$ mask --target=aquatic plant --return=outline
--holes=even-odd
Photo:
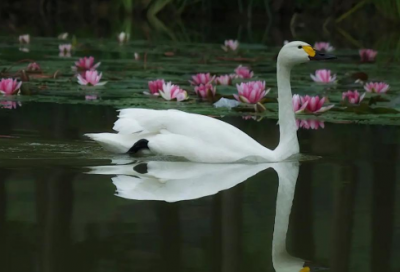
[[[81,58],[77,61],[75,62],[75,66],[71,66],[72,70],[77,71],[95,70],[100,66],[101,62],[99,62],[95,64],[94,57],[90,56],[91,57],[87,57]]]
[[[326,99],[325,97],[320,98],[319,96],[308,96],[310,95],[302,96],[294,95],[292,99],[293,106],[296,113],[299,112],[306,111],[304,112],[315,113],[322,113],[327,111],[331,109],[334,105],[327,106],[323,107],[324,103],[325,103]]]
[[[17,94],[20,89],[22,82],[18,82],[17,79],[7,78],[9,79],[1,79],[0,84],[0,93],[4,95],[12,95]]]
[[[271,89],[265,90],[265,81],[253,81],[249,82],[243,83],[235,85],[237,86],[238,94],[234,94],[235,99],[243,103],[254,104],[260,102],[263,97],[264,97],[270,90]]]
[[[331,71],[327,69],[320,69],[315,71],[315,75],[311,74],[310,75],[311,79],[315,82],[320,83],[325,83],[323,84],[330,83],[334,83],[336,80],[336,74],[332,75],[331,76]]]
[[[302,120],[296,119],[296,124],[298,129],[300,128],[307,129],[311,129],[316,130],[320,128],[324,128],[325,126],[324,122],[319,120]]]
[[[196,86],[200,85],[201,84],[208,84],[212,83],[215,78],[215,76],[211,76],[210,73],[198,73],[200,74],[193,75],[192,78],[194,80],[190,81],[189,81],[191,85]]]
[[[134,60],[137,60],[135,61],[140,60],[140,56],[139,53],[135,52],[134,55]]]
[[[180,88],[179,86],[175,85],[174,85],[170,82],[166,83],[164,83],[161,90],[159,90],[160,95],[166,100],[172,100],[176,99],[178,101],[182,101],[188,99],[188,97],[187,92],[181,89]]]
[[[351,104],[360,104],[361,102],[364,98],[366,93],[360,95],[358,91],[356,90],[353,91],[349,90],[350,91],[344,92],[342,94],[342,101],[346,101]]]
[[[108,82],[100,82],[102,75],[102,73],[98,73],[95,69],[94,71],[86,71],[85,73],[77,75],[78,83],[81,85],[102,86],[106,84]]]
[[[300,113],[304,111],[306,109],[308,102],[302,103],[300,95],[296,94],[294,96],[293,94],[292,101],[293,109],[295,112],[296,113]]]
[[[329,52],[334,51],[334,47],[329,44],[331,43],[327,42],[316,42],[314,46],[315,49],[321,51]]]
[[[28,34],[23,34],[25,35],[20,35],[19,38],[19,42],[22,44],[29,44],[30,42],[30,35]]]
[[[370,93],[385,93],[389,90],[390,86],[387,84],[383,82],[368,82],[370,83],[366,83],[364,87],[365,90]]]
[[[59,56],[62,57],[69,57],[71,56],[71,52],[72,46],[71,44],[60,44],[59,47]]]
[[[223,50],[227,52],[228,51],[235,51],[237,50],[239,46],[239,42],[236,40],[225,40],[224,45],[222,47]]]
[[[200,85],[195,87],[195,91],[197,95],[201,98],[206,99],[204,98],[214,97],[216,93],[216,86],[215,88],[212,84],[208,83],[209,84],[200,84]]]
[[[122,32],[119,34],[118,34],[117,38],[120,44],[127,43],[129,41],[130,35],[128,33]]]
[[[41,69],[40,65],[35,62],[30,62],[32,63],[29,63],[26,69],[27,71],[32,72],[37,72],[41,71]]]
[[[156,79],[158,80],[150,81],[148,83],[148,87],[150,92],[144,92],[144,94],[149,95],[160,96],[159,91],[163,89],[163,86],[165,82],[163,79]]]
[[[377,54],[378,52],[372,49],[361,49],[360,48],[359,53],[361,60],[361,62],[374,62]]]
[[[59,40],[66,40],[67,39],[69,34],[67,33],[69,32],[65,32],[58,35],[58,37]]]
[[[232,76],[230,75],[222,75],[215,78],[215,83],[219,85],[231,85],[232,83]]]
[[[254,75],[254,74],[249,68],[245,66],[240,65],[235,69],[235,73],[238,78],[248,79],[253,77]]]

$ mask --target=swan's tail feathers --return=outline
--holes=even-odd
[[[172,116],[177,116],[175,114],[171,115],[171,111],[162,110],[140,109],[132,108],[120,110],[119,117],[115,124],[114,129],[120,133],[124,134],[131,133],[150,134],[156,134],[165,128],[165,120],[171,121]]]
[[[129,135],[109,133],[97,133],[95,134],[85,134],[85,137],[86,136],[97,142],[107,150],[116,153],[127,153],[135,144],[139,139],[134,135]]]
[[[144,129],[135,119],[131,118],[124,117],[120,117],[114,124],[113,130],[117,131],[120,134],[132,134],[137,133],[144,132]]]

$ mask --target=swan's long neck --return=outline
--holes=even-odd
[[[277,70],[278,97],[279,113],[280,141],[276,151],[279,160],[283,160],[290,156],[299,152],[299,146],[297,136],[297,128],[295,119],[295,115],[292,104],[292,95],[290,81],[290,75],[291,67],[284,66],[278,59]]]

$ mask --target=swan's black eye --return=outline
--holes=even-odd
[[[298,49],[302,49],[302,46],[298,46]]]

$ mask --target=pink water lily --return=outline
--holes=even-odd
[[[326,99],[325,97],[319,98],[318,96],[314,96],[314,97],[306,95],[305,97],[300,96],[300,109],[302,109],[306,104],[304,111],[311,113],[322,113],[327,111],[334,107],[334,105],[327,106],[323,107],[324,104]]]
[[[22,44],[29,44],[30,42],[30,35],[28,34],[23,34],[25,35],[20,35],[19,38],[19,42]]]
[[[170,82],[163,84],[162,90],[159,91],[160,95],[166,100],[172,100],[176,99],[178,101],[182,101],[188,99],[188,97],[187,92],[181,89],[180,88],[179,86],[175,85],[174,85]]]
[[[230,75],[222,75],[215,78],[215,83],[219,85],[231,85],[232,83],[232,76]]]
[[[356,90],[352,91],[350,90],[346,92],[343,92],[342,95],[342,101],[348,101],[348,103],[353,104],[360,104],[361,102],[364,98],[366,93],[360,95],[358,91]]]
[[[296,122],[297,128],[311,129],[316,130],[320,128],[324,128],[325,126],[325,125],[323,121],[315,120],[298,120],[297,118]]]
[[[86,71],[85,73],[77,75],[78,82],[80,85],[102,86],[106,84],[108,82],[100,82],[102,75],[102,73],[97,73],[99,72],[95,70],[93,71]]]
[[[156,79],[158,80],[150,81],[148,83],[148,87],[150,92],[144,92],[144,94],[149,95],[159,96],[160,95],[159,91],[163,89],[163,86],[165,82],[163,79]]]
[[[222,49],[225,51],[230,51],[228,50],[235,51],[237,50],[239,46],[239,42],[236,40],[225,40],[224,45],[223,44]]]
[[[360,49],[359,52],[360,57],[362,62],[374,62],[377,54],[378,52],[372,49]]]
[[[238,94],[234,94],[235,99],[242,103],[255,104],[261,101],[261,100],[270,90],[271,89],[265,90],[265,81],[250,81],[252,82],[243,83],[235,85],[237,86]]]
[[[294,96],[293,94],[292,101],[293,108],[295,112],[295,113],[299,113],[303,112],[306,108],[308,104],[308,101],[307,101],[304,103],[302,103],[300,95],[296,94]]]
[[[316,42],[314,46],[315,49],[319,51],[323,51],[328,52],[334,51],[334,47],[329,44],[331,43],[327,42]]]
[[[241,65],[239,65],[235,70],[236,76],[240,78],[247,79],[252,78],[254,74],[249,68]]]
[[[20,102],[8,101],[0,101],[0,108],[9,109],[15,109],[19,106],[23,106],[22,105]]]
[[[78,71],[78,70],[81,71],[91,70],[91,71],[95,70],[99,67],[101,63],[99,62],[95,64],[94,57],[91,56],[89,57],[80,58],[78,61],[75,62],[75,66],[72,67],[73,70]]]
[[[215,87],[211,84],[202,84],[200,85],[195,87],[195,91],[197,95],[201,98],[203,98],[214,97],[216,93],[216,87]]]
[[[211,76],[210,73],[200,73],[192,76],[192,81],[189,81],[191,85],[196,86],[200,85],[201,84],[209,84],[213,82],[215,78],[215,76]]]
[[[26,71],[33,72],[40,72],[41,70],[41,69],[40,65],[35,62],[31,62],[33,63],[29,63],[26,69],[28,70]]]
[[[125,43],[129,41],[130,35],[128,33],[122,32],[117,36],[117,38],[120,44]]]
[[[389,89],[390,86],[387,84],[383,82],[370,82],[366,84],[365,84],[364,88],[367,92],[372,93],[386,93]]]
[[[9,78],[7,79],[1,79],[0,84],[0,93],[4,95],[12,95],[17,94],[20,89],[22,82],[19,82],[15,79]]]
[[[71,52],[72,46],[71,44],[60,44],[59,47],[59,56],[62,57],[69,57],[71,56]]]
[[[310,76],[314,82],[321,83],[325,83],[323,84],[330,83],[334,83],[336,80],[336,74],[332,75],[331,76],[331,71],[327,69],[319,69],[321,70],[316,70],[315,75],[311,74],[310,75]]]

